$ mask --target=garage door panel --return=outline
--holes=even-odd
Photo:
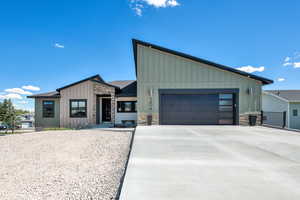
[[[210,94],[161,94],[160,99],[160,124],[173,125],[219,125],[217,124],[226,125],[235,124],[235,108],[234,104],[235,100],[235,95],[231,93],[214,93]]]
[[[197,94],[193,95],[185,95],[170,94],[166,95],[161,95],[161,124],[169,124],[167,125],[176,124],[185,124],[190,125],[203,124],[218,124],[219,122],[218,111],[219,107],[219,99],[218,95],[214,94],[201,95]]]

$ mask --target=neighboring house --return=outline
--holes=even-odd
[[[260,123],[260,119],[262,86],[274,82],[271,80],[198,58],[138,40],[133,40],[133,46],[137,81],[122,81],[106,82],[98,75],[89,78],[58,89],[54,92],[30,96],[36,100],[35,106],[36,112],[36,126],[84,127],[108,122],[116,124],[135,121],[139,124],[197,124],[220,125],[236,125],[241,124],[248,125],[248,115],[256,115]]]
[[[26,114],[22,114],[20,117],[21,128],[24,129],[29,128],[33,128],[34,126],[34,114],[30,113]]]
[[[262,110],[265,112],[286,112],[286,124],[287,128],[296,129],[300,129],[300,90],[267,90],[263,92],[263,99]]]

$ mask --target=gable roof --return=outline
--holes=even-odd
[[[137,74],[137,45],[140,45],[151,48],[168,53],[175,55],[201,63],[209,65],[217,68],[223,70],[238,74],[246,77],[254,79],[260,81],[264,84],[270,84],[274,81],[263,77],[258,76],[245,72],[239,70],[223,65],[219,64],[203,59],[199,58],[180,52],[169,49],[156,45],[146,42],[145,42],[135,39],[132,40],[133,46],[134,56],[135,66],[136,76]]]
[[[90,77],[89,77],[85,79],[78,81],[62,87],[57,89],[56,91],[58,91],[58,92],[69,87],[72,87],[73,86],[89,80],[91,81],[95,81],[99,83],[101,83],[107,85],[108,85],[102,78],[100,75],[95,75]],[[110,84],[109,86],[111,86]]]
[[[267,92],[282,98],[290,102],[300,102],[300,90],[265,90],[265,92]]]
[[[130,83],[120,89],[121,90],[117,92],[116,96],[119,97],[137,97],[137,81],[130,81]]]
[[[38,94],[29,96],[26,97],[28,98],[58,98],[60,97],[60,93],[56,91],[53,91],[51,92]]]
[[[60,98],[60,91],[64,89],[68,88],[86,81],[90,81],[106,85],[110,87],[112,87],[116,89],[116,93],[122,93],[122,89],[125,88],[131,84],[135,82],[136,81],[114,81],[110,83],[105,82],[100,75],[95,75],[87,78],[59,88],[55,91],[46,93],[37,94],[26,97],[29,98]],[[128,94],[126,95],[130,95],[132,94]],[[135,93],[136,95],[136,92]]]

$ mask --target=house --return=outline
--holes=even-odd
[[[34,114],[30,113],[26,113],[28,114],[22,114],[20,117],[21,128],[24,129],[29,128],[33,128],[34,126]]]
[[[193,124],[224,125],[235,125],[242,124],[247,125],[249,115],[256,115],[259,123],[261,107],[262,86],[274,81],[212,62],[152,44],[133,39],[133,49],[137,81],[123,81],[105,82],[99,75],[88,78],[60,88],[53,92],[31,96],[30,98],[35,98],[36,126],[83,127],[105,123],[120,124],[134,121],[141,125],[150,124],[173,125]]]
[[[100,124],[116,124],[135,123],[137,118],[136,109],[136,104],[137,100],[136,93],[136,81],[121,81],[105,82],[99,74],[65,86],[57,89],[56,91],[29,96],[29,98],[35,98],[35,127],[67,127],[76,128],[99,125]]]
[[[263,98],[262,110],[265,112],[275,113],[282,112],[286,112],[285,118],[286,122],[286,127],[292,129],[300,129],[300,90],[267,90],[263,92],[262,100]],[[276,119],[272,121],[278,121]],[[271,118],[272,116],[268,117]]]

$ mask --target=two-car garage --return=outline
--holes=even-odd
[[[238,123],[236,119],[237,107],[238,89],[225,89],[221,90],[211,89],[162,89],[159,91],[160,95],[159,111],[160,113],[160,121],[159,119],[161,125],[204,125],[233,125]]]
[[[138,104],[137,108],[138,118],[138,124],[142,125],[146,125],[150,124],[155,125],[249,125],[249,116],[256,116],[258,125],[260,123],[261,111],[261,100],[262,86],[272,83],[273,81],[265,78],[241,71],[240,70],[176,51],[153,44],[137,40],[133,40],[133,46],[137,79],[137,94]]]

